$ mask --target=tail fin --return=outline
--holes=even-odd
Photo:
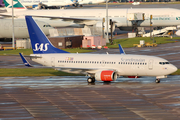
[[[20,52],[19,55],[20,55],[22,60],[25,65],[25,66],[32,67],[32,66],[25,58]]]
[[[31,43],[34,55],[35,54],[40,54],[55,53],[69,53],[66,51],[64,51],[60,49],[54,47],[42,31],[33,19],[32,16],[25,16],[26,20],[26,22],[29,34],[31,41]]]
[[[4,7],[5,5],[4,3],[3,5],[3,0],[0,0],[0,7]]]
[[[121,45],[119,44],[118,43],[119,46],[120,54],[125,54],[125,53]]]
[[[23,5],[22,4],[19,0],[13,0],[13,8],[16,9],[28,9]],[[6,7],[7,8],[12,8],[12,0],[3,0]]]

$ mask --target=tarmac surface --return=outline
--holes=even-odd
[[[0,77],[0,119],[3,120],[31,119],[44,120],[54,119],[67,120],[97,120],[133,120],[140,119],[175,120],[180,120],[180,76],[168,76],[168,78],[162,79],[160,84],[155,84],[155,77],[144,77],[136,79],[119,77],[115,82],[107,83],[97,81],[93,84],[88,84],[86,81],[87,77],[83,76],[53,76],[49,77]],[[168,60],[179,68],[180,54],[180,42],[172,43],[160,45],[156,47],[134,48],[124,48],[126,54],[142,54],[159,56]],[[0,68],[23,68],[24,66],[19,56],[0,56]],[[109,49],[107,50],[99,50],[92,53],[98,53],[103,54],[107,52],[110,54],[119,54],[119,49]],[[37,68],[42,66],[36,64]],[[30,61],[32,65],[35,63]]]
[[[155,84],[155,77],[144,77],[136,79],[122,77],[111,83],[106,83],[97,81],[93,84],[88,84],[86,81],[87,77],[83,76],[53,76],[49,77],[43,76],[45,77],[0,77],[0,120],[23,120],[27,119],[32,120],[36,119],[39,120],[49,120],[53,119],[68,120],[136,120],[180,120],[180,76],[168,76],[168,78],[162,79],[160,84]],[[175,43],[163,44],[156,47],[132,48],[124,48],[126,54],[131,54],[152,55],[161,57],[166,59],[176,66],[180,69],[180,41]],[[25,68],[19,56],[0,56],[0,68]],[[119,54],[119,49],[109,49],[107,50],[99,50],[92,53],[98,53],[103,54],[107,52],[110,54]],[[148,5],[148,7],[167,7],[180,8],[179,4],[175,5],[168,4],[162,5]],[[38,67],[43,67],[33,62],[28,59],[30,63]],[[130,7],[133,5],[120,5],[116,7]],[[140,5],[132,7],[147,7],[147,5]],[[89,6],[93,8],[93,5]]]

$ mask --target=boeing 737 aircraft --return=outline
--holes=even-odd
[[[171,64],[166,60],[162,58],[152,56],[140,55],[131,55],[123,54],[125,55],[115,54],[75,54],[69,53],[65,51],[54,47],[41,30],[32,18],[31,16],[26,16],[26,21],[32,46],[33,54],[30,55],[31,59],[36,62],[45,66],[54,68],[58,69],[62,71],[73,73],[79,73],[88,75],[90,77],[86,80],[90,83],[95,82],[95,80],[102,81],[114,81],[116,80],[118,76],[156,76],[156,82],[158,83],[160,82],[159,78],[165,78],[167,75],[172,73],[176,71],[178,69],[173,65]],[[25,61],[26,65],[28,66],[28,64],[24,58],[23,61]],[[122,54],[123,52],[122,51],[120,50]]]
[[[122,30],[132,30],[133,27],[139,27],[139,26],[143,27],[150,26],[150,15],[152,15],[153,16],[152,21],[152,26],[173,26],[180,25],[180,10],[176,9],[168,8],[128,8],[126,9],[110,9],[108,10],[109,20],[110,18],[114,22],[116,27],[120,28]],[[102,27],[102,22],[104,17],[105,19],[106,15],[106,9],[65,9],[63,10],[26,10],[16,11],[15,13],[15,17],[19,18],[21,17],[22,18],[26,15],[36,16],[50,18],[52,22],[53,20],[62,19],[63,22],[68,22],[81,25],[94,25],[97,27]],[[5,13],[0,13],[1,16],[7,17],[12,16],[12,14],[10,10],[9,12]],[[17,0],[13,0],[18,4],[13,5],[16,6],[20,4],[21,3]],[[5,1],[5,5],[10,2],[12,1],[10,0],[3,0]],[[110,26],[105,25],[104,23],[105,29]],[[53,27],[54,27],[49,21],[48,23]],[[13,7],[8,4],[10,8],[11,7]]]

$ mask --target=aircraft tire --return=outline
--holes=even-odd
[[[160,83],[160,79],[156,79],[155,81],[156,83]]]
[[[89,83],[94,83],[95,81],[95,79],[90,77],[87,79],[88,84]]]

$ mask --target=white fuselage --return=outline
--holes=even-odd
[[[37,5],[40,3],[44,4],[48,6],[62,6],[71,5],[74,3],[70,0],[20,0],[20,1],[24,6],[28,6]]]
[[[111,20],[115,22],[116,27],[122,28],[125,27],[132,27],[134,21],[128,20],[128,15],[132,14],[133,13],[144,13],[144,20],[141,20],[137,22],[137,26],[150,26],[150,15],[153,15],[152,24],[152,26],[173,26],[180,25],[180,10],[176,9],[168,8],[133,8],[131,9],[109,9],[108,11],[109,19],[113,19]],[[100,21],[101,22],[102,22],[102,18],[106,18],[106,9],[66,9],[62,10],[27,10],[14,12],[16,16],[24,18],[25,15],[29,15],[46,16],[59,17],[78,18],[94,20],[95,19]],[[76,23],[79,24],[85,24],[81,21],[80,21]],[[11,15],[11,11],[7,13],[1,13],[3,14],[7,14]],[[54,21],[58,21],[57,19]],[[58,22],[56,25],[58,26]]]
[[[176,71],[178,69],[173,65],[171,64],[166,60],[158,57],[141,55],[130,55],[100,54],[69,54],[64,53],[60,54],[31,54],[31,56],[40,56],[43,58],[39,58],[31,59],[34,61],[45,66],[52,67],[54,67],[58,69],[71,69],[65,72],[81,73],[81,71],[78,72],[79,69],[84,70],[86,74],[87,73],[96,73],[97,71],[108,70],[112,70],[116,72],[120,75],[123,76],[164,76],[172,73]],[[74,72],[70,70],[72,69],[78,69]],[[167,63],[165,64],[162,63]]]
[[[87,4],[96,4],[106,2],[106,0],[78,0],[78,2],[80,5]]]

